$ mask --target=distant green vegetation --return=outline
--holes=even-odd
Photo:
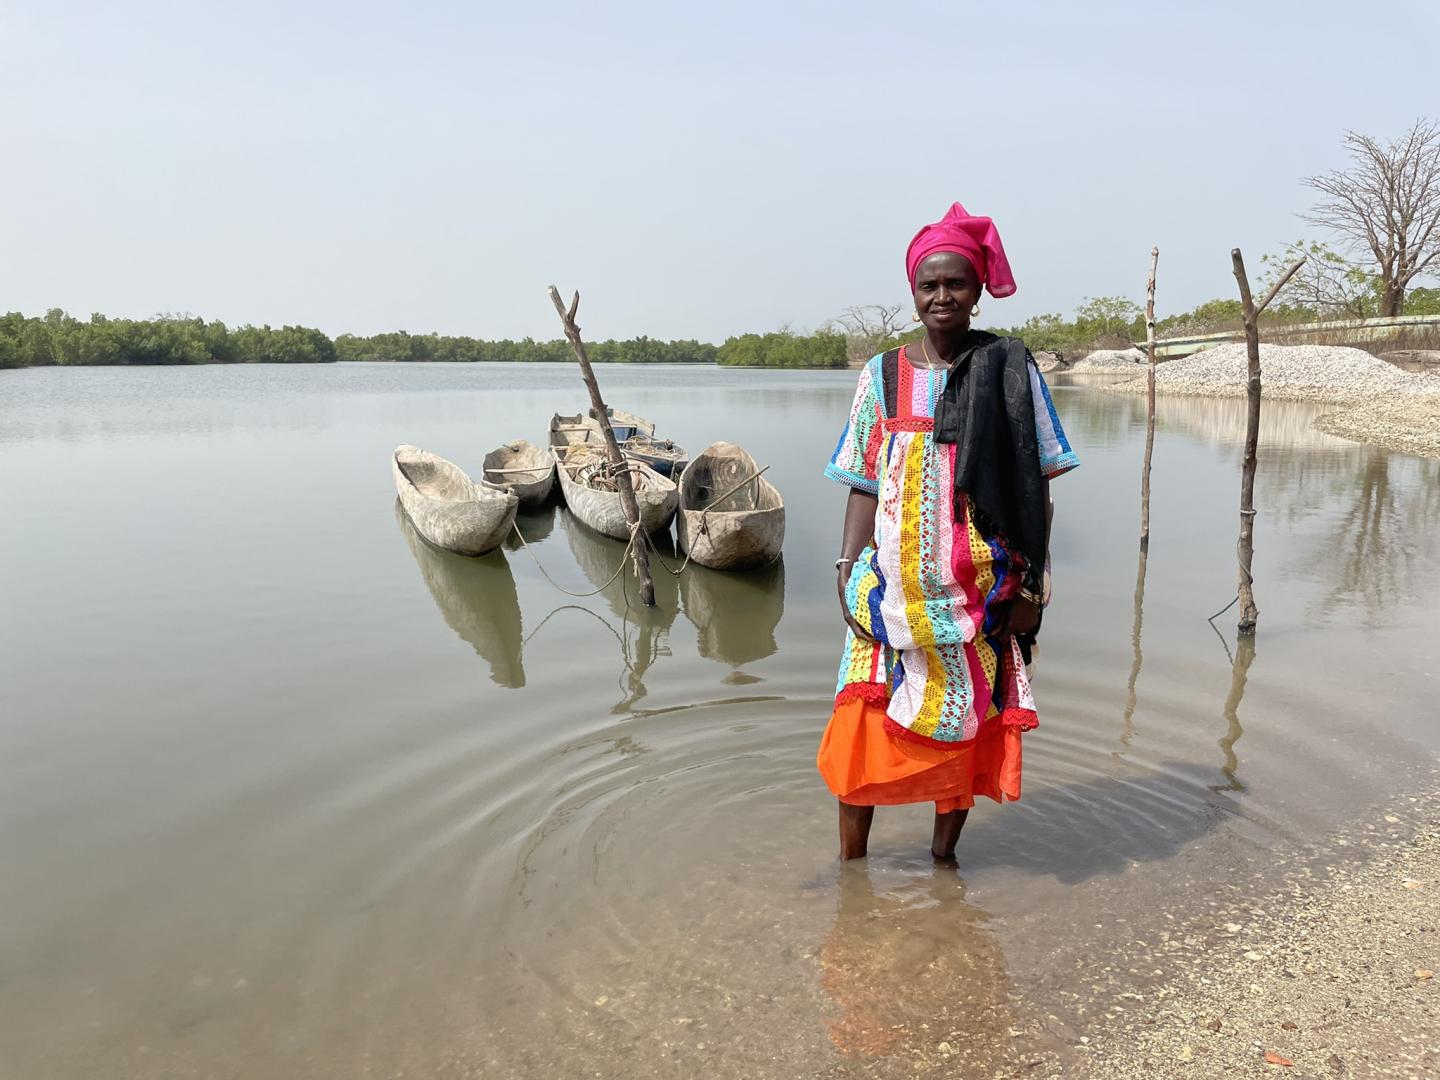
[[[333,341],[319,330],[297,326],[228,328],[224,323],[187,316],[161,316],[148,320],[112,319],[97,313],[84,322],[54,308],[39,318],[14,312],[0,316],[0,368],[65,365],[145,365],[227,363],[323,363],[337,360],[412,362],[571,362],[574,356],[566,340],[485,340],[462,336],[414,335],[401,331],[364,337],[346,334]],[[808,335],[787,330],[730,337],[720,346],[693,340],[662,341],[643,337],[587,343],[588,356],[597,363],[717,363],[727,366],[782,368],[844,368],[848,352],[859,356],[920,338],[920,327],[894,337],[888,324],[878,336],[872,327],[863,343],[856,337],[864,331],[824,330]],[[1087,298],[1070,320],[1058,313],[1038,315],[1015,327],[985,327],[996,333],[1021,337],[1031,349],[1073,354],[1094,348],[1123,347],[1145,338],[1141,307],[1125,297]],[[1237,330],[1241,324],[1239,299],[1215,299],[1157,321],[1157,336],[1171,337]],[[1283,303],[1283,298],[1266,312],[1266,324],[1348,317],[1330,304]],[[1403,306],[1406,315],[1440,315],[1440,287],[1409,289]],[[1361,290],[1355,311],[1368,311],[1373,290]]]
[[[150,320],[110,319],[100,313],[83,322],[55,308],[42,317],[29,318],[14,312],[0,316],[0,368],[63,365],[147,365],[225,363],[303,363],[332,362],[337,358],[334,343],[321,331],[293,325],[280,328],[244,326],[231,330],[224,323],[196,318],[163,316]]]
[[[532,339],[487,341],[468,337],[410,334],[402,331],[365,337],[342,335],[334,341],[317,329],[289,326],[280,328],[245,326],[232,330],[223,323],[186,316],[162,316],[148,320],[111,319],[96,313],[87,323],[54,308],[41,318],[15,313],[0,316],[0,368],[65,365],[140,365],[224,363],[303,363],[344,361],[449,362],[573,362],[574,355],[565,339],[539,342]],[[661,341],[643,337],[587,343],[587,355],[597,363],[714,363],[719,347],[693,340]]]
[[[1146,338],[1142,309],[1133,302],[1121,297],[1104,297],[1087,300],[1069,321],[1058,313],[1035,316],[1012,328],[991,328],[995,333],[1020,337],[1033,350],[1073,352],[1098,348],[1127,347]],[[1241,302],[1237,299],[1212,299],[1186,312],[1156,319],[1156,337],[1177,337],[1234,331],[1242,327]],[[1375,308],[1349,312],[1300,303],[1276,302],[1266,310],[1261,326],[1288,323],[1303,323],[1337,319],[1375,317]],[[1415,288],[1406,293],[1404,315],[1440,315],[1440,288]]]
[[[466,337],[419,335],[400,331],[364,337],[341,335],[334,343],[340,360],[351,361],[442,362],[574,362],[574,354],[567,340],[536,341],[530,338],[515,341],[506,339],[490,341]],[[589,360],[599,363],[714,363],[718,347],[693,340],[661,341],[642,336],[634,339],[585,342]]]
[[[807,336],[785,331],[764,334],[747,334],[727,339],[719,348],[716,362],[725,366],[794,368],[843,368],[847,366],[847,339],[844,333],[821,331]]]

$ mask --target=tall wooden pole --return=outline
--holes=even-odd
[[[1148,551],[1150,516],[1150,482],[1156,418],[1156,373],[1155,296],[1158,247],[1152,247],[1147,289],[1146,317],[1147,351],[1147,410],[1146,441],[1142,468],[1140,545],[1141,553]]]
[[[655,594],[648,561],[648,551],[628,466],[615,438],[608,413],[587,355],[575,317],[578,310],[579,295],[577,290],[568,311],[554,285],[549,288],[550,296],[564,327],[565,333],[577,358],[591,401],[591,415],[597,420],[604,438],[607,456],[615,469],[615,476],[623,510],[632,532],[631,554],[635,561],[640,583],[641,600],[645,606],[655,606]]]
[[[1238,568],[1237,593],[1240,604],[1239,634],[1254,635],[1259,613],[1253,595],[1253,558],[1254,494],[1261,401],[1261,369],[1257,318],[1304,262],[1303,258],[1295,262],[1274,284],[1258,306],[1253,301],[1240,249],[1232,249],[1232,267],[1240,290],[1248,363],[1247,402],[1247,424],[1242,471],[1239,538],[1237,545]]]

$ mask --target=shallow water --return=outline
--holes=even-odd
[[[475,470],[488,448],[519,435],[541,443],[549,414],[583,398],[574,369],[542,366],[329,366],[0,372],[0,911],[0,1075],[26,1077],[524,1075],[878,1076],[1080,1060],[1087,1027],[1179,963],[1168,927],[1259,894],[1269,868],[1340,824],[1369,816],[1436,754],[1440,466],[1314,433],[1312,406],[1267,403],[1257,496],[1258,643],[1235,654],[1233,611],[1206,623],[1233,595],[1242,402],[1163,399],[1155,459],[1152,542],[1140,600],[1136,541],[1144,401],[1055,380],[1056,404],[1085,466],[1056,483],[1055,595],[1034,680],[1043,726],[1027,738],[1024,800],[976,808],[961,841],[959,874],[930,865],[927,806],[880,811],[868,866],[836,868],[833,805],[812,766],[842,640],[831,570],[845,492],[817,476],[847,411],[855,374],[602,367],[607,398],[650,417],[693,450],[726,437],[767,463],[790,511],[784,562],[756,575],[657,574],[658,608],[642,611],[623,578],[589,599],[564,596],[536,568],[576,593],[599,587],[617,568],[621,545],[589,534],[560,509],[521,522],[530,547],[471,561],[427,548],[397,512],[386,456],[410,440]]]

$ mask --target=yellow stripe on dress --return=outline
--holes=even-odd
[[[972,515],[967,512],[966,517],[967,529],[975,575],[975,586],[982,601],[994,586],[996,579],[993,569],[993,553],[991,547],[976,527]],[[984,635],[983,626],[977,626],[973,644],[989,685],[993,688],[996,684],[998,671],[998,657]]]
[[[906,622],[915,646],[923,652],[926,672],[921,705],[913,721],[907,726],[918,735],[930,738],[938,727],[945,696],[946,682],[944,667],[934,649],[935,633],[926,608],[923,581],[921,540],[923,472],[925,467],[926,441],[923,437],[912,437],[906,450],[904,469],[905,482],[900,512],[900,583],[905,601]]]

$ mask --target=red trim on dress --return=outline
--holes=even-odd
[[[1039,726],[1037,713],[1033,710],[1011,706],[1003,709],[1000,716],[1001,725],[1016,726],[1023,732],[1031,730]]]
[[[892,419],[882,419],[880,426],[885,433],[891,433],[903,431],[931,433],[934,429],[934,418],[918,417],[900,417]]]
[[[838,707],[846,702],[859,699],[883,707],[888,706],[891,694],[888,687],[885,683],[865,682],[849,683],[837,693],[834,702],[834,707]]]

